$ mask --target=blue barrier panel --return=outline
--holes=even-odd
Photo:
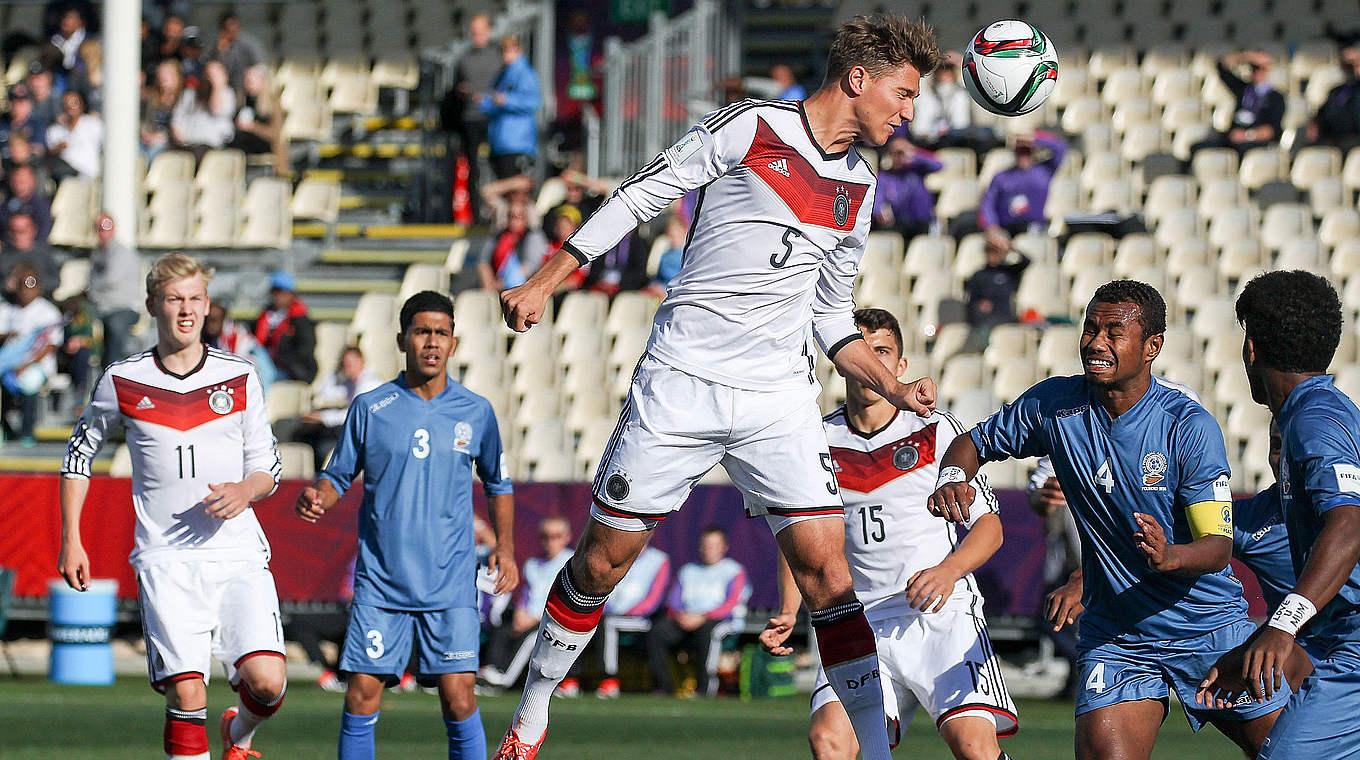
[[[75,685],[111,685],[114,681],[113,653],[110,642],[111,630],[116,621],[118,583],[113,580],[92,580],[88,590],[83,592],[72,590],[64,581],[54,580],[49,583],[49,636],[52,641],[49,676],[53,682]]]

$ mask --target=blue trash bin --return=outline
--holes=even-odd
[[[111,685],[114,681],[113,653],[110,641],[112,628],[116,622],[118,583],[114,580],[92,580],[88,590],[80,592],[70,588],[64,581],[54,580],[49,583],[49,637],[52,642],[50,659],[49,678],[56,683],[76,685]]]

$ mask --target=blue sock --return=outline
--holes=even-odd
[[[485,735],[479,709],[477,709],[467,718],[460,721],[444,719],[448,740],[448,760],[482,760],[487,756]]]
[[[375,731],[380,711],[370,715],[356,715],[343,711],[338,747],[338,760],[374,760],[376,755],[375,742]]]

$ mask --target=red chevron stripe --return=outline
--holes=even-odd
[[[801,222],[839,230],[851,230],[868,189],[868,185],[825,178],[796,150],[784,143],[762,118],[758,118],[755,137],[742,163],[757,175],[770,187]],[[837,194],[844,194],[848,200],[848,214],[844,224],[838,224],[833,211]],[[769,167],[770,163],[782,158],[786,160],[787,176]]]
[[[830,451],[836,470],[837,482],[841,488],[861,493],[869,493],[900,477],[935,461],[937,423],[932,423],[920,431],[869,452],[831,446]],[[917,449],[916,461],[907,469],[900,469],[894,462],[895,453],[906,445]]]
[[[182,431],[186,431],[233,413],[244,411],[247,407],[246,374],[234,378],[190,391],[181,393],[115,376],[114,383],[120,411],[129,418]],[[233,406],[224,413],[215,412],[208,403],[211,393],[220,389],[226,391],[232,400]],[[151,402],[152,408],[137,408],[144,397]]]

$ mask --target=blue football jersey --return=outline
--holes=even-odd
[[[472,476],[475,472],[488,496],[512,493],[512,485],[505,466],[497,420],[488,401],[451,380],[445,390],[428,402],[419,396],[399,378],[355,398],[349,410],[336,449],[322,474],[343,494],[362,471],[364,492],[359,517],[359,544],[354,587],[354,602],[396,610],[441,610],[456,607],[476,608],[475,574],[477,565],[473,532]]]
[[[1280,495],[1295,573],[1301,573],[1314,543],[1322,528],[1325,512],[1339,506],[1360,504],[1360,411],[1347,396],[1334,387],[1330,374],[1307,379],[1294,388],[1277,415],[1283,443],[1280,467]],[[1358,564],[1337,594],[1302,631],[1303,637],[1314,638],[1321,642],[1360,641],[1360,568]]]
[[[1112,419],[1082,376],[1048,378],[974,428],[972,436],[983,461],[1049,455],[1080,533],[1085,584],[1081,637],[1085,640],[1160,641],[1195,637],[1245,618],[1247,608],[1240,584],[1228,568],[1196,577],[1153,571],[1135,544],[1135,511],[1153,516],[1163,527],[1169,543],[1189,543],[1192,539],[1185,512],[1188,506],[1203,502],[1230,503],[1229,470],[1222,433],[1212,416],[1184,393],[1156,383],[1128,412]]]
[[[1263,597],[1270,611],[1274,610],[1295,585],[1296,579],[1279,497],[1279,486],[1276,484],[1254,496],[1233,501],[1233,556],[1253,571],[1261,587]]]

